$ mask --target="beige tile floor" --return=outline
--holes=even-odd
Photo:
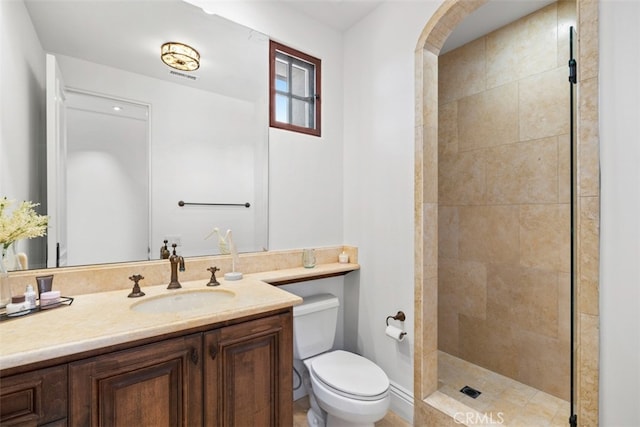
[[[308,427],[306,415],[309,405],[308,397],[306,396],[294,402],[294,411],[293,427]],[[388,412],[384,418],[375,424],[376,427],[410,427],[411,425],[393,412]]]
[[[449,396],[471,408],[490,417],[494,424],[498,424],[503,426],[546,427],[567,426],[569,415],[569,402],[563,400],[546,393],[443,352],[439,351],[438,356],[439,391]],[[459,391],[466,384],[483,393],[475,399],[467,396]]]

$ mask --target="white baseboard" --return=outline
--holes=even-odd
[[[390,380],[391,398],[391,410],[396,414],[411,424],[413,424],[413,411],[414,413],[413,395],[410,391]]]

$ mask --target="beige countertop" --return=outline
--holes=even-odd
[[[212,288],[205,286],[209,279],[181,282],[182,290],[167,290],[165,285],[141,287],[146,296],[139,298],[126,298],[131,289],[102,292],[75,296],[72,304],[31,314],[26,316],[0,322],[0,369],[6,369],[134,341],[289,307],[300,304],[301,298],[267,283],[280,283],[307,280],[340,274],[359,269],[358,264],[331,264],[319,265],[312,269],[296,268],[249,274],[239,281],[227,282],[219,277],[220,286]],[[233,292],[233,297],[214,302],[204,308],[164,313],[144,313],[133,311],[130,306],[158,296],[181,292],[213,289]]]

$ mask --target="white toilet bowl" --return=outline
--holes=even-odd
[[[304,297],[304,303],[293,308],[294,324],[294,358],[303,361],[307,369],[303,376],[303,382],[309,395],[311,408],[308,412],[307,417],[310,427],[373,427],[375,422],[383,418],[390,407],[390,386],[388,377],[381,368],[371,361],[361,356],[341,350],[330,351],[334,341],[338,315],[339,299],[330,293]]]
[[[327,427],[340,427],[354,426],[363,427],[374,426],[375,422],[383,418],[389,409],[390,403],[389,381],[384,371],[372,362],[358,355],[340,350],[338,350],[308,359],[303,362],[309,371],[311,383],[311,393],[320,407],[327,414],[318,414],[326,420]]]

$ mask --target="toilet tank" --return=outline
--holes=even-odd
[[[327,351],[331,349],[334,342],[338,315],[339,299],[335,296],[331,294],[320,294],[303,298],[303,303],[293,308],[294,359],[302,360]]]

